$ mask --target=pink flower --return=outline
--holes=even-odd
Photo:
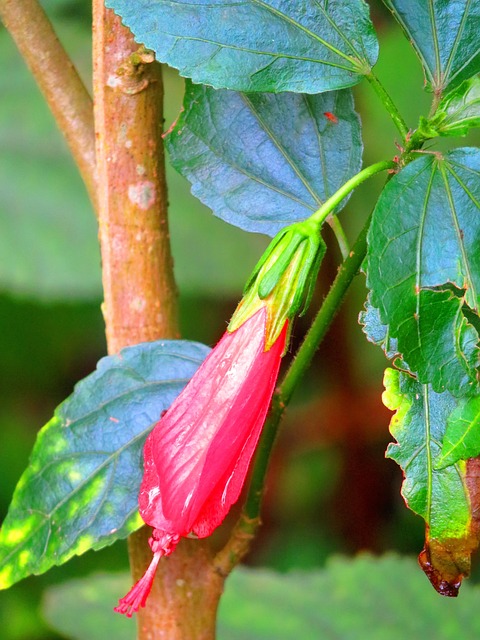
[[[169,555],[175,548],[181,537],[192,533],[201,538],[208,536],[223,520],[231,507],[238,499],[269,408],[287,338],[287,319],[273,344],[268,349],[266,340],[267,308],[262,306],[234,331],[225,334],[166,413],[156,425],[146,440],[144,451],[144,474],[139,497],[139,509],[143,520],[155,529],[149,541],[153,554],[152,562],[144,575],[119,603],[115,610],[130,616],[146,603],[160,557]]]

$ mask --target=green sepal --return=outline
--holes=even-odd
[[[291,236],[288,232],[282,234],[282,237],[276,247],[276,253],[278,257],[273,264],[263,276],[258,283],[258,294],[261,299],[266,299],[271,293],[282,277],[300,245],[305,239],[301,233],[295,233]],[[283,244],[284,249],[281,248]]]
[[[319,233],[318,224],[308,220],[303,222],[293,224],[281,231],[271,242],[254,269],[246,285],[243,298],[239,304],[230,322],[228,330],[235,331],[261,307],[267,307],[266,351],[272,346],[281,332],[287,320],[298,314],[303,314],[310,303],[320,265],[326,250],[325,244]]]

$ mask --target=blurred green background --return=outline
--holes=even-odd
[[[5,515],[13,489],[26,464],[36,433],[50,418],[55,407],[71,392],[75,383],[90,372],[105,353],[104,327],[100,310],[101,296],[100,262],[95,219],[84,188],[52,118],[7,32],[0,24],[0,380],[0,470],[0,518]],[[378,553],[391,549],[415,555],[423,545],[423,523],[404,508],[400,495],[401,471],[383,456],[388,437],[389,412],[381,405],[383,354],[365,340],[356,320],[365,296],[363,277],[359,277],[289,411],[272,462],[261,530],[247,564],[281,570],[321,568],[332,553],[352,554],[366,550]],[[224,330],[248,275],[269,239],[241,231],[218,220],[189,194],[188,183],[168,168],[171,229],[176,276],[180,292],[181,328],[183,337],[213,344]],[[0,595],[1,640],[38,640],[57,637],[38,613],[43,590],[72,576],[127,568],[126,543],[120,543],[99,553],[90,552],[45,575],[26,580]],[[377,72],[410,126],[414,126],[420,114],[427,114],[431,98],[424,92],[421,68],[407,41],[380,2],[370,2],[381,46]],[[87,4],[78,0],[45,0],[44,4],[68,50],[89,86],[91,73],[91,18]],[[368,85],[364,83],[354,89],[364,131],[366,164],[394,156],[396,130]],[[367,183],[351,200],[341,217],[352,240],[373,206],[382,178]],[[166,127],[174,120],[182,101],[183,81],[171,69],[166,69]],[[313,310],[334,276],[339,258],[334,239],[326,234],[332,248],[327,254]],[[312,316],[308,316],[297,321],[293,331],[293,345],[299,342]],[[472,136],[465,144],[478,143]]]

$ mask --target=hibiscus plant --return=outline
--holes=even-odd
[[[106,0],[93,0],[93,100],[69,59],[38,0],[0,0],[0,16],[36,79],[66,139],[88,191],[98,222],[108,355],[82,380],[41,430],[0,531],[0,587],[5,589],[31,574],[39,574],[74,557],[127,538],[133,586],[110,610],[137,617],[137,638],[206,639],[215,637],[216,614],[226,578],[246,555],[260,525],[262,499],[270,456],[283,414],[357,274],[365,273],[368,293],[359,319],[367,339],[382,349],[388,362],[383,401],[394,413],[389,427],[394,440],[386,452],[403,470],[402,494],[407,506],[425,520],[425,544],[418,561],[438,594],[456,596],[480,541],[479,302],[480,280],[480,149],[457,141],[480,125],[480,0],[384,0],[419,58],[431,109],[415,122],[407,122],[375,72],[379,46],[369,6],[364,0]],[[272,237],[246,284],[225,333],[214,348],[179,337],[176,294],[168,233],[164,146],[174,168],[190,182],[192,193],[222,220],[242,230]],[[391,154],[362,164],[362,129],[351,89],[364,82],[392,122]],[[178,70],[185,81],[184,107],[164,134],[162,68],[159,62]],[[371,215],[352,228],[340,215],[354,190],[360,193],[372,179],[377,189]],[[322,301],[317,286],[327,248],[340,256],[338,271]],[[297,318],[308,311],[312,322],[301,340],[293,339]],[[237,518],[221,525],[235,503]],[[220,527],[226,530],[212,541],[211,534]]]

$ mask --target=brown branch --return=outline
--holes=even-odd
[[[212,552],[206,540],[193,540],[184,538],[170,556],[161,560],[157,570],[157,574],[145,608],[137,612],[138,640],[214,640],[215,636],[217,610],[224,583],[224,576],[213,567]],[[133,579],[139,579],[152,557],[147,541],[150,533],[145,527],[129,538],[130,559]]]
[[[99,216],[99,228],[103,268],[104,301],[103,310],[105,318],[109,353],[115,353],[125,346],[147,341],[178,337],[176,296],[169,242],[167,215],[167,198],[162,137],[162,114],[163,88],[160,64],[152,63],[153,58],[135,43],[130,33],[110,11],[105,11],[101,0],[94,0],[94,86]]]
[[[93,204],[96,205],[95,154],[95,144],[92,100],[65,50],[59,41],[47,16],[36,0],[0,0],[0,18],[6,26],[39,86],[67,142],[84,181]]]
[[[130,33],[110,10],[105,9],[102,0],[93,0],[94,38],[94,94],[97,153],[99,224],[103,269],[104,301],[103,307],[109,352],[114,353],[123,347],[144,341],[178,337],[176,294],[172,270],[167,219],[167,199],[162,138],[162,114],[163,89],[160,65],[153,61],[151,53],[136,45]],[[210,640],[214,638],[216,611],[224,580],[213,568],[211,551],[206,541],[184,539],[170,557],[161,561],[146,607],[137,614],[139,640],[167,639],[172,640]],[[152,557],[147,541],[150,532],[144,528],[129,537],[129,553],[133,580],[140,578]]]

